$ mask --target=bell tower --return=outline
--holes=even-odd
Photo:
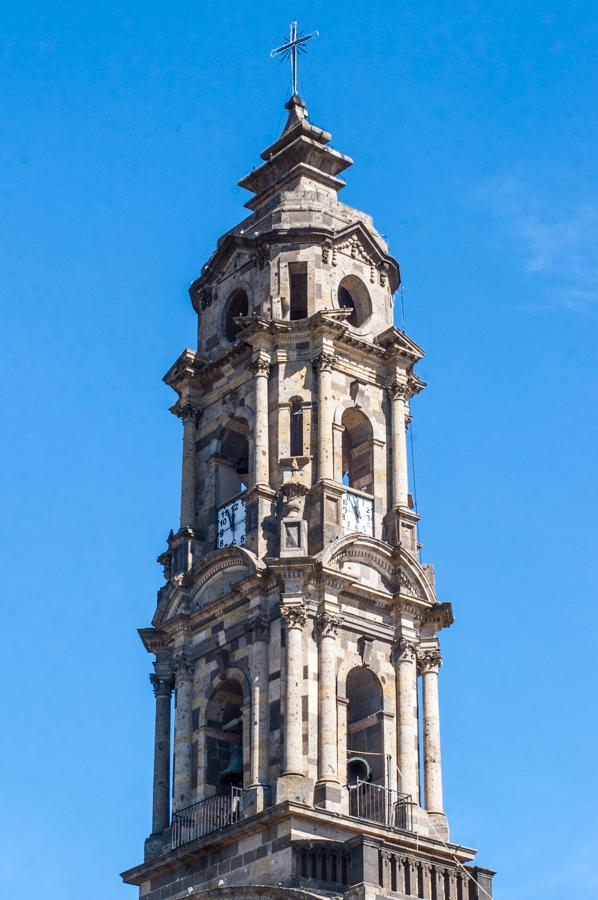
[[[185,349],[164,378],[177,396],[171,411],[181,420],[183,435],[180,524],[159,559],[165,576],[151,627],[140,629],[141,640],[154,659],[155,727],[152,831],[145,844],[145,861],[122,876],[140,889],[140,900],[192,897],[420,897],[429,900],[473,900],[492,896],[492,872],[472,864],[476,851],[452,842],[443,802],[439,712],[440,632],[454,622],[450,603],[437,600],[433,567],[420,559],[418,522],[409,491],[406,439],[411,401],[425,386],[414,370],[424,351],[393,323],[393,294],[400,282],[399,266],[368,215],[338,200],[351,159],[328,146],[332,136],[310,122],[304,101],[295,93],[285,106],[289,116],[281,136],[261,154],[262,163],[239,182],[251,194],[248,217],[222,237],[189,292],[198,320],[197,350]]]

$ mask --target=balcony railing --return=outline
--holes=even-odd
[[[353,784],[346,785],[349,795],[349,815],[402,830],[412,831],[412,800],[411,795],[401,793],[381,785],[358,780]]]
[[[219,793],[174,813],[172,824],[172,844],[173,850],[197,838],[219,830],[238,821],[240,818],[243,789],[232,786],[225,792]]]

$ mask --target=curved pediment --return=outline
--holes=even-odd
[[[153,624],[163,624],[177,615],[183,613],[192,613],[217,601],[231,593],[237,585],[256,576],[265,568],[265,564],[256,558],[254,554],[242,547],[233,546],[215,550],[203,557],[188,575],[183,586],[178,585],[166,591],[165,602],[159,608]]]
[[[336,570],[360,583],[365,587],[395,595],[399,594],[432,604],[436,602],[433,588],[427,578],[421,565],[405,550],[396,551],[386,542],[356,533],[345,537],[331,544],[323,551],[321,559],[323,567]]]

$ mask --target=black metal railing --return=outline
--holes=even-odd
[[[380,823],[386,826],[408,831],[412,831],[412,795],[400,793],[383,785],[367,782],[358,779],[355,783],[347,785],[349,797],[349,815],[362,819]]]
[[[221,829],[238,821],[241,813],[242,788],[232,786],[225,791],[200,801],[173,814],[172,827],[172,844],[173,850],[197,838]]]

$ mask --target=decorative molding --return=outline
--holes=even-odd
[[[284,627],[288,630],[295,628],[298,629],[302,629],[306,622],[306,612],[303,604],[294,604],[292,605],[285,605],[281,606],[280,611],[281,620]]]
[[[367,667],[368,666],[373,646],[373,640],[363,635],[357,639],[357,649],[362,661],[362,666]]]
[[[438,673],[439,670],[442,664],[442,658],[439,649],[435,648],[423,650],[418,651],[417,658],[419,671],[423,675],[430,673]]]

